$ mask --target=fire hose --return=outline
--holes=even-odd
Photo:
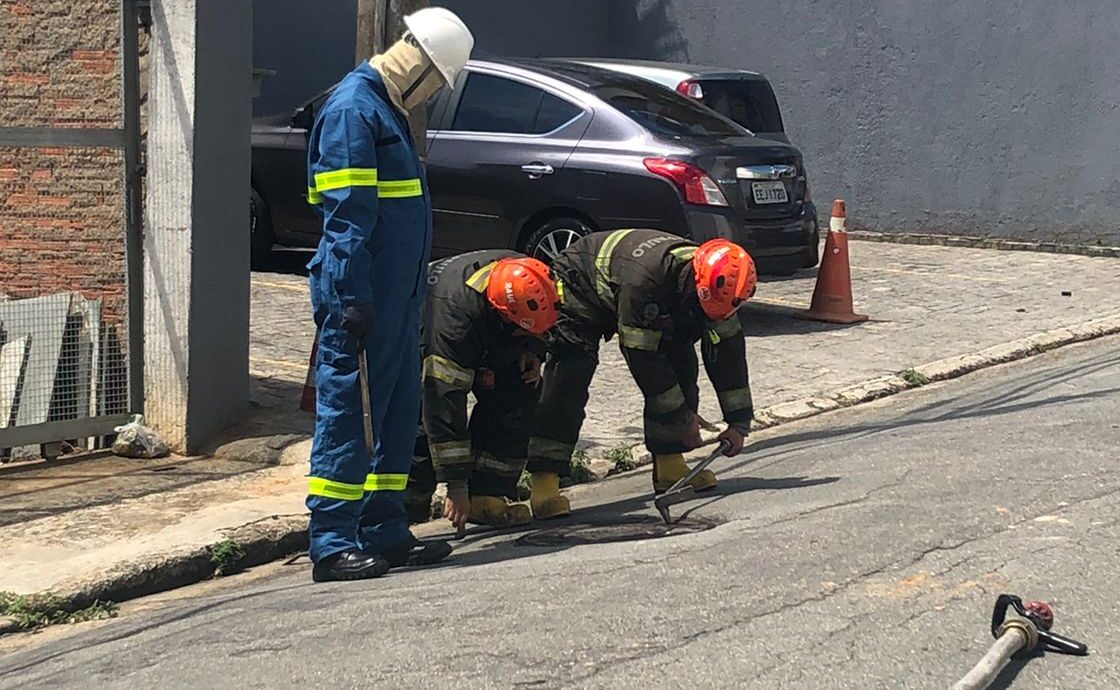
[[[1022,658],[1041,651],[1047,651],[1078,656],[1088,655],[1088,647],[1082,643],[1051,631],[1054,619],[1052,608],[1046,602],[1030,601],[1025,604],[1016,595],[1000,594],[993,611],[991,630],[996,641],[985,655],[962,679],[952,686],[952,690],[983,690],[991,685],[1011,659],[1017,657]],[[1008,617],[1009,608],[1013,610],[1015,615]]]

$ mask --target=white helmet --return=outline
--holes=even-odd
[[[453,87],[457,76],[468,60],[474,44],[474,39],[469,29],[455,13],[443,7],[423,8],[403,19],[408,30],[449,85]]]

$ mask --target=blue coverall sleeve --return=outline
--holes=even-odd
[[[370,272],[373,264],[368,241],[375,231],[378,217],[377,161],[375,143],[377,138],[376,125],[354,109],[341,109],[324,112],[317,124],[318,131],[317,144],[310,153],[308,171],[309,201],[322,204],[323,230],[328,250],[323,257],[326,279],[343,307],[372,303]]]

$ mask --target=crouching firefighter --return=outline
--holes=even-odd
[[[318,332],[316,370],[316,427],[312,451],[307,504],[310,511],[310,553],[315,581],[360,579],[380,576],[393,566],[431,564],[446,557],[452,549],[444,542],[419,543],[409,530],[404,500],[420,403],[419,336],[431,235],[431,203],[406,117],[445,85],[452,85],[470,55],[474,38],[459,18],[444,8],[427,8],[406,17],[407,34],[386,51],[359,65],[339,83],[318,114],[308,142],[308,199],[323,215],[323,235],[317,253],[308,266],[313,310]]]
[[[570,460],[584,418],[590,384],[598,362],[599,341],[618,334],[622,354],[644,398],[644,443],[653,456],[654,491],[663,493],[688,472],[683,453],[701,445],[695,343],[700,339],[704,365],[716,392],[728,428],[718,438],[729,441],[728,457],[741,452],[753,413],[743,332],[735,310],[755,292],[757,274],[753,261],[743,248],[725,239],[710,240],[699,247],[679,237],[661,231],[637,229],[590,234],[566,248],[550,267],[562,299],[557,323],[551,335],[536,426],[529,443],[528,469],[532,474],[531,507],[535,517],[544,519],[569,514],[569,500],[559,492],[559,478],[570,472]],[[716,476],[706,469],[691,482],[696,491],[715,487]]]
[[[528,504],[518,503],[517,484],[525,465],[528,441],[537,401],[544,344],[540,337],[556,323],[557,294],[547,268],[542,262],[509,250],[484,250],[444,259],[430,266],[422,336],[422,425],[408,491],[409,514],[416,522],[427,519],[436,482],[446,482],[448,493],[443,513],[457,528],[468,522],[499,527],[527,524],[532,518]],[[467,396],[473,391],[476,402],[468,421]]]

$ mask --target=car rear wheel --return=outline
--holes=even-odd
[[[524,250],[526,254],[543,262],[549,264],[565,249],[579,239],[594,231],[583,222],[574,218],[564,217],[549,220],[531,233],[525,244]]]
[[[250,206],[250,248],[251,268],[256,269],[263,267],[270,257],[275,241],[268,210],[263,201],[255,189],[251,189]]]

